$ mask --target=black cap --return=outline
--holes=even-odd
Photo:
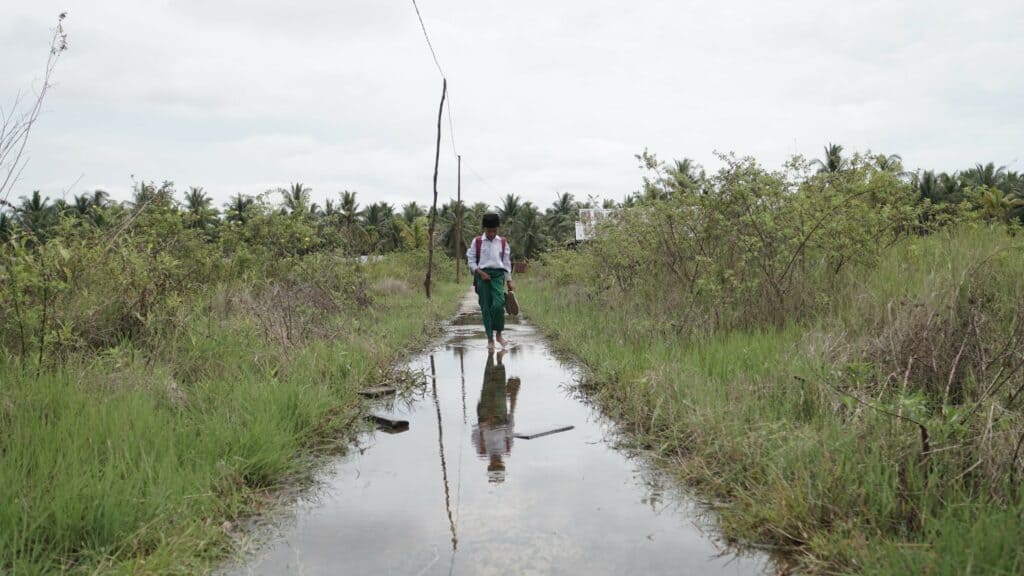
[[[484,228],[496,228],[500,226],[500,216],[496,213],[487,213],[483,215],[482,224]]]

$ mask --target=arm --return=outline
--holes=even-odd
[[[512,273],[511,250],[511,244],[506,242],[506,249],[502,256],[503,267],[504,267],[507,273],[507,282],[509,290],[514,290],[514,287],[512,283]]]
[[[468,264],[468,268],[470,269],[471,273],[475,274],[477,270],[477,261],[475,249],[475,237],[469,244],[466,254]]]

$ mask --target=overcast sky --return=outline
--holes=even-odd
[[[854,149],[901,154],[907,166],[952,170],[988,160],[1024,171],[1024,3],[1020,0],[699,1],[519,0],[418,0],[429,32],[450,82],[456,147],[464,159],[463,194],[467,201],[494,204],[508,192],[547,208],[559,192],[619,199],[640,186],[635,154],[646,148],[666,159],[688,157],[714,168],[714,150],[750,155],[775,168],[794,152],[816,157],[830,140]],[[440,80],[409,0],[5,0],[0,21],[0,101],[6,109],[16,93],[38,81],[56,14],[66,9],[69,44],[30,146],[30,162],[11,198],[39,189],[53,197],[103,188],[119,200],[128,198],[133,178],[204,187],[220,205],[233,193],[255,193],[301,180],[319,203],[345,189],[358,191],[360,202],[429,203]],[[441,161],[440,202],[455,196],[455,162],[446,119]]]

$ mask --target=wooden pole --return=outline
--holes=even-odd
[[[427,300],[431,298],[431,284],[432,266],[434,246],[434,236],[437,208],[437,198],[438,194],[437,185],[441,136],[441,128],[443,111],[447,88],[447,84],[446,79],[443,79],[443,86],[437,124],[437,133],[434,170],[433,177],[433,201],[430,221],[428,233],[428,265],[424,283]]]
[[[461,191],[461,155],[457,155],[458,163],[457,195],[456,216],[456,247],[455,251],[456,265],[456,280],[457,284],[461,284],[461,259],[463,256],[461,251],[462,241],[462,214]]]

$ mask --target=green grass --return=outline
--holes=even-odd
[[[856,352],[900,310],[929,305],[940,311],[967,292],[964,284],[984,283],[991,330],[1009,327],[1012,306],[1024,297],[1024,257],[1020,241],[1000,232],[979,230],[909,242],[889,252],[875,271],[851,279],[826,316],[808,325],[707,335],[683,339],[641,311],[651,308],[626,300],[606,302],[575,285],[555,285],[539,275],[520,278],[521,301],[528,316],[551,336],[558,347],[577,356],[589,369],[588,382],[601,405],[686,481],[717,506],[724,532],[735,538],[785,546],[808,571],[877,574],[1015,574],[1024,571],[1024,503],[1007,484],[1006,474],[960,476],[967,457],[954,448],[933,455],[922,465],[918,427],[857,403],[853,397],[876,395],[897,402],[893,393],[866,386],[856,388],[856,369],[877,373],[885,358],[863,358]],[[954,447],[954,436],[944,436],[937,416],[929,416],[934,446]],[[969,456],[1005,463],[1006,453],[984,444]],[[985,256],[998,260],[992,272],[978,278],[966,272]],[[1020,432],[1019,419],[1006,418],[1008,431]]]
[[[145,345],[129,342],[97,354],[74,356],[60,366],[39,371],[11,358],[0,359],[0,572],[16,574],[67,572],[96,573],[193,573],[206,571],[229,550],[230,541],[221,524],[261,510],[279,488],[302,478],[310,469],[308,458],[351,429],[358,407],[357,389],[379,381],[399,357],[434,334],[439,320],[451,316],[463,287],[439,282],[429,304],[411,282],[399,281],[400,290],[371,289],[372,305],[343,309],[329,324],[329,332],[288,347],[263,333],[252,312],[222,312],[212,305],[217,289],[198,299],[176,329]],[[371,285],[383,278],[414,276],[392,262],[370,268]]]

